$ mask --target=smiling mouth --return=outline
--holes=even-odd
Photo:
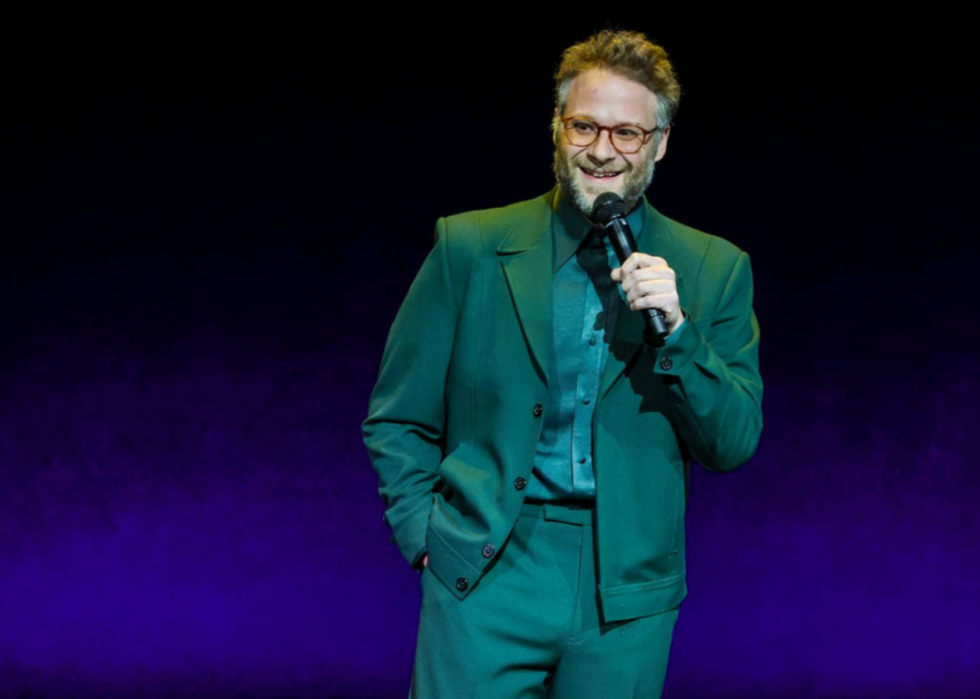
[[[611,179],[620,175],[622,171],[609,171],[589,169],[580,166],[580,169],[587,175],[596,179]]]

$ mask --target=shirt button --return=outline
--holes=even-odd
[[[584,405],[588,405],[591,403],[591,399],[587,397],[582,399],[582,401]]]
[[[539,403],[534,406],[532,411],[535,418],[540,417],[543,413],[543,406]]]
[[[581,464],[585,464],[587,462],[587,458],[586,457],[581,457],[579,460],[580,465]]]
[[[527,480],[523,477],[517,477],[514,482],[514,486],[516,490],[521,491],[525,488],[527,484]]]
[[[672,360],[668,357],[663,357],[660,362],[660,366],[663,371],[668,371],[672,368],[673,364]]]
[[[468,579],[460,577],[462,578],[457,579],[456,584],[456,588],[460,591],[465,591],[468,587]]]
[[[491,545],[487,544],[482,549],[482,553],[483,557],[488,558],[492,558],[495,552],[495,548]]]
[[[594,346],[597,344],[597,340],[595,336],[592,336],[589,340],[589,344],[590,346]]]

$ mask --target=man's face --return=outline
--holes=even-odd
[[[559,124],[556,140],[554,167],[558,181],[563,191],[584,215],[590,215],[593,203],[598,195],[610,191],[618,193],[624,201],[628,210],[632,209],[652,181],[655,163],[665,155],[668,132],[652,136],[639,152],[632,154],[621,154],[613,147],[609,130],[601,131],[599,137],[592,145],[585,147],[572,145]],[[588,117],[603,127],[631,123],[652,131],[656,126],[658,100],[655,94],[643,85],[606,71],[591,70],[578,75],[570,85],[563,117],[574,116]]]

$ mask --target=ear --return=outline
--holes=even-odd
[[[556,146],[560,145],[559,128],[560,120],[557,106],[553,111],[552,126],[552,138],[553,142]]]
[[[670,133],[671,127],[667,126],[661,134],[657,148],[657,152],[655,156],[655,162],[659,162],[664,156],[666,152],[668,139]]]

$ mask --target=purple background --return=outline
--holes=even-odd
[[[407,692],[418,612],[418,581],[390,544],[360,430],[388,327],[429,245],[436,216],[530,198],[551,188],[550,78],[561,49],[603,25],[585,22],[526,28],[488,19],[464,31],[320,33],[148,44],[141,39],[94,59],[83,43],[44,38],[8,62],[0,140],[0,696],[403,697]],[[967,697],[980,688],[980,474],[968,461],[978,446],[977,226],[975,222],[980,106],[971,53],[954,20],[892,27],[804,23],[773,36],[749,21],[719,40],[688,24],[634,24],[671,49],[687,94],[650,197],[665,214],[731,240],[752,253],[761,326],[766,426],[757,458],[737,473],[721,476],[694,469],[689,517],[689,595],[680,616],[667,683],[667,697]]]

